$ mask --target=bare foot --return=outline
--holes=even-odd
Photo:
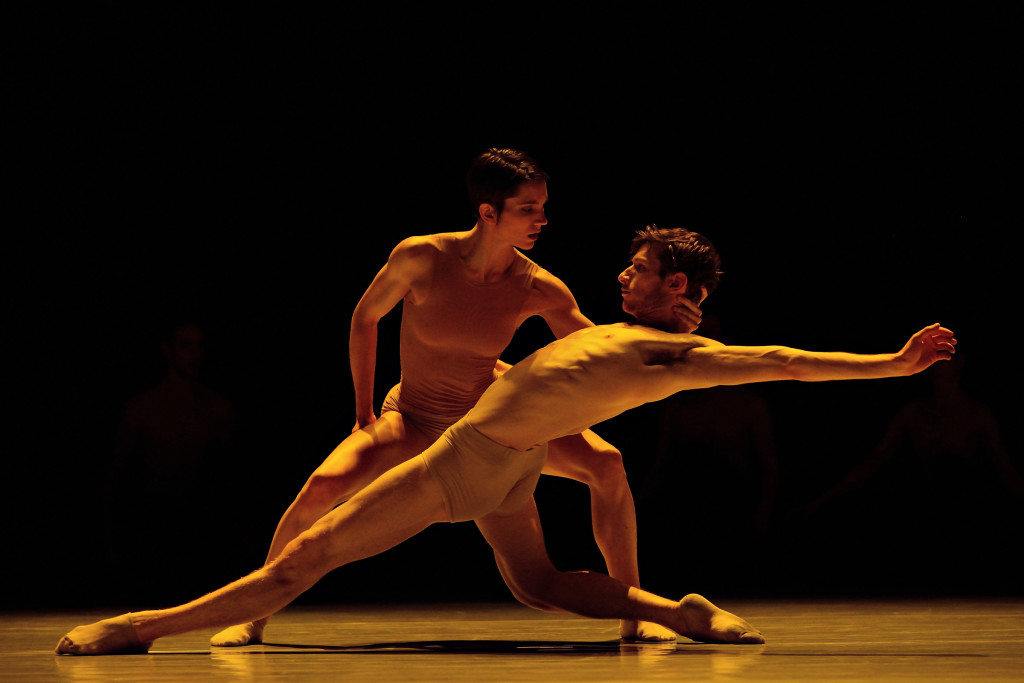
[[[211,646],[226,647],[235,647],[262,643],[262,636],[269,619],[264,618],[256,621],[229,627],[212,636],[210,642]]]
[[[658,642],[675,641],[678,635],[670,629],[655,623],[651,622],[631,620],[622,620],[620,623],[620,637],[625,641]]]
[[[766,642],[760,631],[739,617],[719,608],[700,595],[691,594],[684,597],[680,602],[680,609],[687,628],[681,634],[697,642],[716,643],[758,644]]]
[[[140,642],[129,614],[125,614],[118,617],[104,620],[88,625],[76,627],[62,638],[55,650],[55,654],[86,655],[95,655],[141,653],[147,652],[152,643]]]

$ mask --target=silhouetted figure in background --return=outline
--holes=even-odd
[[[167,367],[162,381],[129,400],[122,411],[116,437],[109,482],[112,494],[106,498],[109,540],[114,557],[144,570],[125,574],[146,576],[145,585],[122,588],[142,592],[161,577],[172,578],[179,584],[187,584],[191,576],[207,575],[210,570],[185,562],[186,554],[201,553],[215,545],[209,523],[211,516],[226,508],[231,489],[226,477],[229,466],[234,414],[228,399],[199,382],[200,373],[205,357],[204,334],[199,325],[183,323],[170,326],[159,345]]]
[[[892,556],[905,560],[896,564],[912,568],[926,562],[934,571],[914,576],[914,582],[945,581],[961,572],[969,578],[977,577],[979,562],[986,563],[1020,543],[1012,539],[1024,512],[1024,480],[1015,469],[1003,445],[996,419],[988,406],[964,392],[961,380],[968,355],[958,352],[951,362],[934,365],[925,373],[931,384],[928,394],[901,407],[872,453],[822,496],[802,510],[822,525],[849,524],[873,542],[887,544]]]

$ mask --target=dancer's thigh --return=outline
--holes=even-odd
[[[434,441],[396,411],[388,411],[372,424],[353,433],[340,443],[316,470],[313,476],[323,478],[343,478],[361,486],[366,484],[390,469],[408,460],[426,449]]]
[[[422,460],[415,458],[402,463],[384,473],[349,500],[322,517],[312,528],[303,535],[304,544],[316,549],[313,553],[318,562],[324,562],[331,568],[377,554],[398,544],[434,523],[448,520],[442,491]]]

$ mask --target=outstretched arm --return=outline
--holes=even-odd
[[[707,382],[704,386],[729,385],[790,379],[808,382],[837,380],[870,379],[913,375],[941,360],[948,360],[955,351],[956,341],[951,331],[936,323],[915,333],[899,352],[890,354],[858,354],[842,352],[813,352],[778,346],[751,347],[747,346],[698,346],[690,349],[683,354],[680,365],[691,379],[701,379]]]

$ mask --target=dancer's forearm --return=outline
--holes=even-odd
[[[689,385],[685,388],[695,388],[694,379],[705,386],[728,385],[789,379],[807,382],[862,379],[873,379],[913,375],[940,360],[947,360],[953,355],[956,341],[951,331],[935,324],[916,332],[899,352],[890,354],[858,354],[843,352],[812,352],[781,346],[713,346],[697,347],[687,350],[678,364],[682,374],[688,375]]]
[[[357,423],[362,426],[372,421],[373,411],[373,400],[377,337],[377,322],[363,322],[354,317],[351,328],[349,344],[349,357],[354,391]]]

